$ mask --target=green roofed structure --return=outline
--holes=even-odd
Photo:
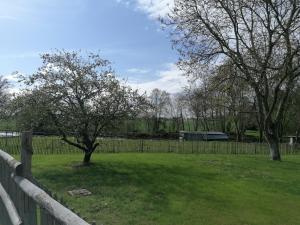
[[[191,132],[193,131],[180,131],[179,133],[179,137],[181,140],[196,141],[218,141],[218,140],[222,141],[227,140],[229,139],[228,135],[222,132],[206,132],[200,131],[202,132],[197,131]]]

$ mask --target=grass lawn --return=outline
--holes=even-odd
[[[114,225],[228,225],[295,225],[300,224],[300,156],[285,156],[282,162],[273,162],[268,160],[267,156],[223,155],[189,155],[165,153],[120,153],[116,154],[96,154],[92,156],[93,165],[88,168],[78,168],[71,166],[81,161],[81,155],[35,155],[33,159],[33,173],[37,179],[64,198],[68,204],[76,209],[90,221],[95,220],[97,224]],[[92,192],[93,196],[83,197],[71,197],[66,192],[76,188],[86,188]]]

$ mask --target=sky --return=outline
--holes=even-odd
[[[30,74],[36,71],[41,64],[40,54],[53,51],[57,49],[90,51],[99,52],[102,57],[111,61],[118,77],[127,80],[128,84],[143,91],[150,91],[156,87],[172,93],[180,92],[186,84],[186,80],[175,64],[178,58],[178,53],[172,47],[168,32],[161,30],[161,25],[157,20],[159,16],[164,17],[172,6],[173,0],[50,0],[0,0],[0,26],[1,30],[0,41],[0,74],[15,84],[16,78],[10,74],[15,71],[25,74]],[[16,90],[17,86],[10,89]]]

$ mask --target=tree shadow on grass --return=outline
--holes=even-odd
[[[152,203],[161,207],[167,207],[168,203],[169,195],[177,196],[187,202],[194,200],[196,198],[208,199],[222,204],[226,204],[226,200],[218,198],[212,194],[206,193],[199,188],[199,184],[206,185],[211,185],[212,189],[219,174],[211,172],[196,172],[186,167],[176,166],[170,166],[151,164],[131,164],[120,162],[101,162],[92,164],[90,167],[78,167],[66,170],[65,171],[58,168],[51,168],[42,170],[35,173],[36,178],[46,185],[50,185],[50,188],[54,187],[56,191],[66,191],[75,188],[86,188],[92,191],[93,195],[104,196],[107,194],[112,195],[116,198],[125,198],[132,195],[140,196],[145,203]]]
[[[168,224],[183,224],[181,219],[195,221],[195,216],[215,215],[217,212],[221,218],[231,220],[231,214],[236,211],[242,215],[255,215],[270,207],[271,202],[276,202],[277,196],[289,194],[299,196],[299,177],[293,175],[298,168],[298,160],[286,160],[282,163],[270,162],[262,157],[249,157],[233,158],[227,158],[211,156],[197,159],[187,163],[187,159],[180,158],[180,161],[163,162],[169,158],[140,159],[127,160],[123,156],[107,160],[103,159],[92,161],[95,163],[89,167],[71,167],[77,158],[63,159],[57,163],[57,158],[53,158],[53,162],[42,158],[40,163],[34,169],[34,174],[38,180],[52,190],[64,195],[68,204],[79,210],[91,220],[101,221],[105,224],[125,224],[154,225],[159,224],[160,218],[166,218],[170,217],[174,220]],[[86,188],[92,192],[92,196],[75,198],[67,195],[68,191],[77,188]],[[250,205],[262,204],[258,208]],[[261,202],[266,197],[266,204]],[[290,205],[289,200],[283,204]]]

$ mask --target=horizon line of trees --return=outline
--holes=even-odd
[[[263,130],[258,118],[255,99],[253,94],[246,84],[241,81],[236,86],[236,81],[231,81],[232,65],[227,64],[221,66],[216,70],[202,78],[200,82],[191,82],[181,93],[171,94],[166,91],[155,88],[148,95],[144,95],[145,104],[143,110],[138,112],[134,118],[125,118],[116,124],[111,124],[110,130],[103,130],[102,134],[114,133],[127,135],[129,133],[145,135],[163,135],[169,133],[177,133],[182,130],[193,131],[220,131],[234,136],[236,141],[243,141],[247,130],[257,131],[258,135],[257,141],[261,142],[264,141]],[[1,78],[0,93],[2,96],[1,108],[6,110],[1,112],[2,117],[16,124],[7,126],[11,129],[12,125],[16,130],[29,129],[37,132],[54,133],[58,133],[54,125],[47,117],[37,115],[42,113],[42,106],[29,92],[13,96],[9,96],[5,90],[10,86],[6,79]],[[300,101],[300,84],[297,84],[285,113],[286,117],[281,125],[280,139],[287,135],[292,135],[298,137],[300,134],[300,121],[299,117]],[[38,110],[34,112],[29,108],[39,104]],[[29,110],[20,114],[20,108]],[[222,76],[224,80],[220,80]]]

